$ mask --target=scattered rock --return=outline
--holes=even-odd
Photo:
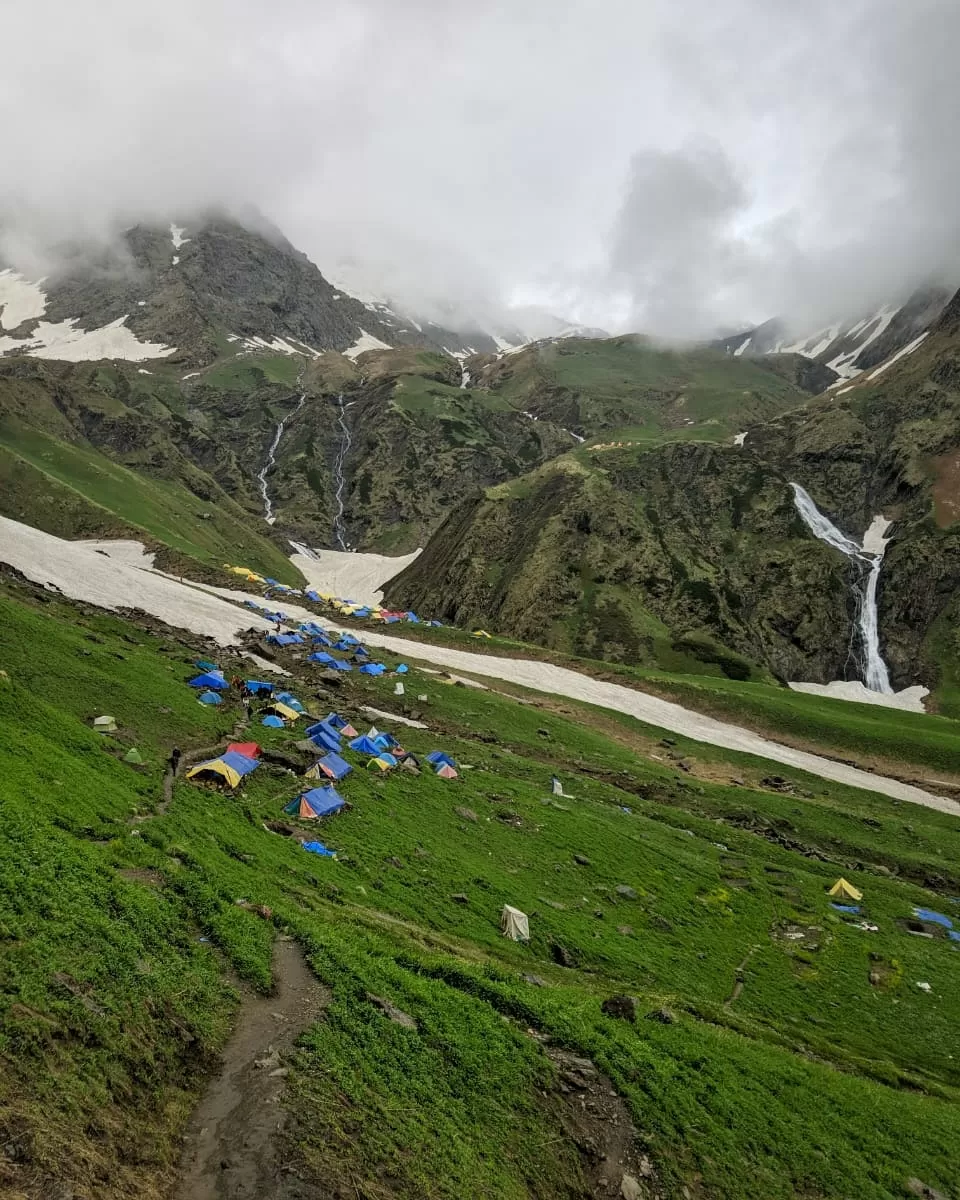
[[[633,927],[629,925],[620,925],[616,927],[618,933],[624,936],[629,936],[633,934]]]
[[[645,1019],[658,1022],[667,1025],[676,1023],[676,1017],[668,1008],[661,1007],[646,1014]]]
[[[551,736],[548,730],[541,728],[537,730],[538,735],[544,738],[548,738]]]
[[[367,993],[366,1000],[378,1009],[393,1022],[407,1029],[416,1031],[418,1027],[415,1019],[394,1005],[388,999]]]
[[[621,994],[607,998],[601,1005],[601,1010],[608,1016],[632,1022],[636,1020],[639,1003],[637,997]]]
[[[392,866],[397,869],[404,869],[405,864],[396,856],[390,856],[384,860],[387,864]]]
[[[254,1061],[254,1068],[272,1071],[280,1067],[281,1061],[279,1051],[275,1049],[268,1048],[270,1052],[263,1058]]]
[[[521,977],[522,981],[531,986],[540,987],[546,987],[550,985],[540,976],[533,974],[523,974]]]
[[[735,776],[730,779],[731,784],[738,786],[745,786],[745,780],[739,776]]]
[[[459,893],[451,894],[450,898],[453,902],[464,905],[469,904],[469,899],[467,893]]]
[[[635,889],[627,885],[617,885],[615,890],[617,895],[624,899],[633,900],[637,900],[637,893]]]
[[[459,806],[454,809],[456,815],[465,820],[475,823],[478,821],[478,815],[471,809]]]
[[[555,942],[551,944],[551,955],[556,963],[566,968],[576,968],[576,960],[572,953],[565,948],[562,944]]]
[[[678,760],[677,764],[679,768],[686,772],[690,772],[694,765],[692,760],[688,758],[682,758]]]
[[[626,1173],[622,1176],[620,1188],[620,1195],[623,1200],[642,1200],[643,1194],[639,1182],[631,1175]]]
[[[673,932],[673,926],[671,922],[659,915],[653,915],[650,920],[650,928],[663,932]]]
[[[668,748],[673,747],[677,745],[676,739],[665,737],[658,742],[659,746]]]
[[[912,1177],[907,1180],[905,1185],[907,1190],[913,1195],[921,1198],[921,1200],[948,1200],[948,1198],[942,1193],[925,1184],[917,1178]]]
[[[575,863],[582,866],[592,866],[592,860],[583,854],[575,853],[573,857]]]

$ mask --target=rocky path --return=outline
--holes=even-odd
[[[280,1141],[286,1117],[281,1102],[286,1074],[282,1056],[291,1049],[301,1033],[316,1021],[329,1000],[329,993],[313,976],[296,941],[284,937],[277,941],[273,965],[276,992],[272,995],[246,994],[234,1032],[225,1048],[220,1072],[212,1081],[188,1124],[180,1168],[180,1178],[170,1200],[291,1200],[314,1193],[304,1192],[296,1176],[285,1170]]]

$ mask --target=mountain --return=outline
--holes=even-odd
[[[837,383],[850,381],[890,360],[910,346],[930,329],[951,299],[951,292],[935,285],[916,290],[904,301],[883,305],[853,319],[840,320],[811,332],[796,334],[774,318],[757,327],[715,341],[712,346],[738,357],[789,354],[799,354],[836,372]]]
[[[464,499],[411,566],[388,586],[388,602],[419,607],[461,624],[477,624],[578,653],[688,670],[690,658],[719,662],[736,678],[762,667],[783,677],[824,682],[849,676],[855,606],[848,559],[812,537],[797,511],[790,483],[799,482],[840,528],[859,538],[879,512],[895,523],[878,582],[880,639],[896,688],[921,682],[935,689],[942,712],[959,712],[960,543],[957,463],[960,452],[960,294],[956,295],[912,354],[843,395],[832,393],[751,425],[745,436],[707,444],[703,439],[646,444],[639,439],[577,450],[516,481]],[[727,361],[761,364],[770,360],[729,355]]]

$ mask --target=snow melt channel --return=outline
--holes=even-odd
[[[881,516],[875,516],[860,545],[845,535],[822,514],[804,488],[796,483],[791,483],[796,507],[807,526],[817,538],[843,553],[856,566],[856,577],[853,585],[856,604],[856,622],[860,643],[859,649],[850,648],[868,691],[892,694],[888,670],[880,652],[876,595],[880,570],[888,538],[884,536],[892,523]]]
[[[268,450],[267,456],[263,466],[258,473],[257,477],[264,504],[264,517],[266,522],[272,526],[276,519],[267,484],[267,476],[270,470],[275,466],[276,454],[287,422],[301,410],[306,400],[306,393],[302,393],[299,398],[298,404],[294,410],[278,423],[273,440]]]

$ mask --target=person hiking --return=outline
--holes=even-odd
[[[174,776],[176,775],[181,757],[181,750],[175,746],[172,750],[170,756],[170,764],[171,772]]]

